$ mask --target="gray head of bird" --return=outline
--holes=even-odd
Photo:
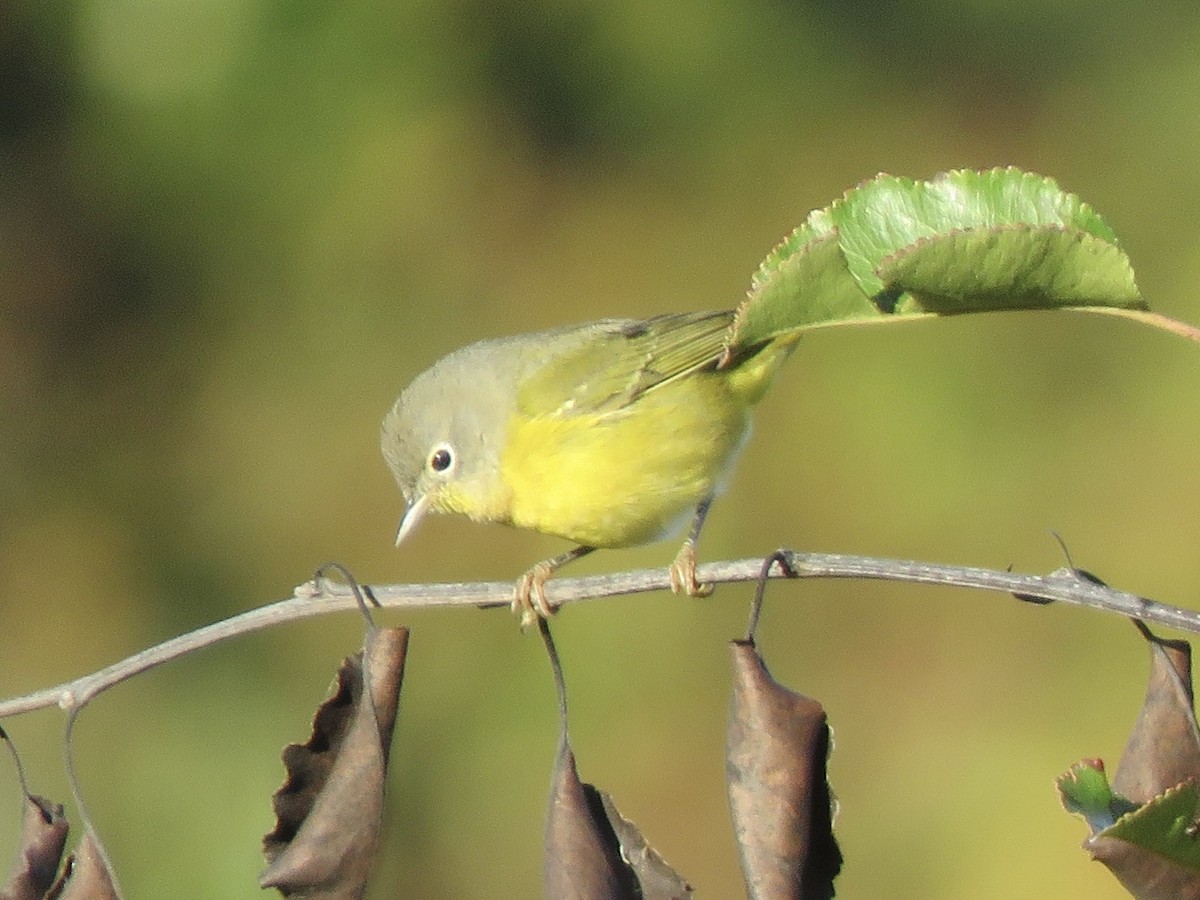
[[[381,423],[381,450],[407,503],[396,536],[397,545],[409,535],[428,511],[457,512],[485,522],[505,519],[507,507],[506,491],[500,472],[500,454],[515,403],[516,381],[510,366],[497,363],[495,349],[486,342],[457,350],[421,374],[403,391]]]

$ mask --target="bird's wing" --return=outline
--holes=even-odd
[[[645,320],[607,321],[581,327],[578,345],[564,353],[555,355],[528,377],[520,388],[519,407],[528,415],[561,415],[613,412],[626,408],[646,392],[701,369],[714,365],[722,353],[733,312],[725,311],[665,315]]]

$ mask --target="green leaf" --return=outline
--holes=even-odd
[[[768,258],[758,272],[759,282],[736,312],[732,331],[737,337],[729,342],[731,347],[752,346],[776,336],[819,325],[876,319],[880,314],[878,309],[860,289],[848,270],[836,233],[814,238],[804,225],[792,235],[801,237],[793,252],[778,258]],[[805,297],[804,303],[797,303],[797,297]]]
[[[1114,793],[1109,785],[1102,760],[1081,760],[1055,781],[1064,808],[1069,812],[1083,816],[1094,835],[1104,831],[1112,826],[1122,815],[1137,809],[1137,805]]]
[[[1145,310],[1128,260],[1111,229],[1087,203],[1061,190],[1052,179],[1008,167],[979,172],[958,169],[924,183],[883,174],[853,189],[827,209],[815,211],[765,259],[756,272],[748,296],[739,307],[726,345],[731,352],[784,335],[822,326],[896,320],[921,316],[1015,309],[1072,307],[1130,310]]]
[[[1200,790],[1195,781],[1190,780],[1165,791],[1147,803],[1138,805],[1111,791],[1102,763],[1098,760],[1085,760],[1076,764],[1056,780],[1062,804],[1067,811],[1080,815],[1088,822],[1092,840],[1103,838],[1117,839],[1153,852],[1174,862],[1200,871],[1200,840],[1197,836],[1197,817],[1200,810]]]
[[[1197,835],[1197,814],[1200,807],[1200,790],[1194,781],[1189,781],[1165,792],[1134,812],[1119,819],[1103,836],[1119,839],[1143,848],[1193,870],[1200,871],[1200,839]]]
[[[911,295],[918,310],[944,314],[1022,308],[1041,309],[1078,306],[1144,307],[1127,256],[1116,246],[1079,230],[1018,225],[957,232],[920,241],[882,261],[878,269],[889,292]],[[973,261],[973,266],[963,266],[963,260]]]

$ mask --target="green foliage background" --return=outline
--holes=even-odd
[[[1012,164],[1050,175],[1097,207],[1121,237],[1154,308],[1199,322],[1200,14],[1193,5],[1120,2],[566,2],[447,0],[345,4],[219,0],[16,1],[0,8],[0,687],[5,696],[64,680],[176,633],[284,595],[331,557],[369,581],[510,579],[561,543],[453,519],[430,522],[399,552],[390,543],[401,502],[377,454],[377,422],[397,391],[437,356],[473,339],[598,317],[733,306],[763,255],[810,210],[880,170],[924,178],[949,167]],[[1035,312],[808,337],[759,413],[756,434],[702,541],[702,558],[762,555],[778,545],[1036,570],[1063,563],[1049,530],[1060,530],[1079,564],[1126,589],[1188,606],[1199,583],[1197,348],[1128,323]],[[1081,756],[1116,758],[1141,698],[1146,652],[1127,623],[1085,612],[958,592],[850,582],[774,586],[760,643],[777,677],[825,702],[833,720],[844,897],[1123,897],[1113,881],[1077,849],[1086,828],[1057,808],[1051,779]],[[301,739],[340,657],[358,646],[358,622],[344,615],[276,630],[183,661],[115,690],[81,716],[75,751],[86,798],[130,896],[252,897],[283,743]],[[553,694],[541,649],[502,612],[424,612],[405,619],[415,629],[393,760],[390,819],[376,895],[459,898],[538,895],[543,808],[555,741]],[[609,790],[659,849],[709,898],[741,893],[722,789],[727,640],[742,629],[750,590],[723,587],[710,602],[655,596],[574,607],[555,623],[571,687],[580,774]],[[65,800],[55,713],[8,721],[37,791]],[[580,571],[668,564],[674,544],[590,558]],[[19,801],[14,777],[1,778],[0,847],[14,847]]]

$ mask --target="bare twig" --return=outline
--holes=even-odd
[[[797,578],[859,578],[964,587],[1021,595],[1022,599],[1060,602],[1109,612],[1200,634],[1200,612],[1166,605],[1095,583],[1066,567],[1044,576],[1015,574],[1011,572],[847,555],[778,551]],[[0,701],[0,719],[56,705],[69,710],[132,676],[224,640],[303,618],[356,608],[356,601],[350,586],[311,581],[297,587],[294,596],[189,632],[133,655],[96,672],[34,693]],[[375,586],[367,588],[384,609],[424,609],[436,607],[510,607],[513,587],[511,582]],[[586,600],[668,589],[670,582],[666,568],[588,577],[553,579],[546,584],[547,601],[554,606]],[[756,581],[762,576],[763,560],[756,558],[699,565],[697,579],[705,584]],[[772,568],[771,578],[786,577],[777,566]]]

